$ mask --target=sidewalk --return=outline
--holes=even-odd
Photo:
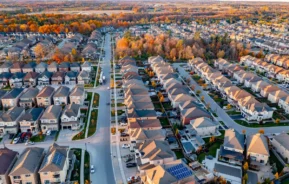
[[[123,181],[122,176],[120,171],[119,160],[117,159],[122,159],[117,157],[117,144],[116,140],[117,136],[116,135],[112,135],[111,138],[111,158],[114,172],[114,176],[115,178],[116,184],[124,184]]]

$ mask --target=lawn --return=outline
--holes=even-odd
[[[117,107],[122,107],[126,105],[122,103],[117,103]],[[115,107],[115,103],[113,103],[112,102],[111,107]]]
[[[218,121],[221,123],[219,124],[225,125],[223,121]]]
[[[125,112],[122,110],[117,110],[117,115],[119,116]],[[111,112],[111,116],[115,116],[115,110],[112,110]]]
[[[230,115],[241,115],[241,112],[235,111],[227,111],[227,114]]]
[[[99,94],[98,93],[94,93],[93,103],[92,106],[94,107],[98,107],[99,105]]]
[[[289,123],[277,123],[279,124],[272,122],[270,122],[263,124],[252,123],[250,124],[243,120],[235,120],[235,122],[241,125],[248,127],[254,127],[258,128],[267,127],[284,126],[289,126]]]
[[[87,92],[87,96],[86,101],[89,101],[90,102],[92,98],[92,92]]]
[[[85,183],[87,183],[86,180],[89,181],[90,181],[90,154],[86,151],[85,151],[84,166],[84,179]]]
[[[277,120],[275,119],[285,120],[284,116],[283,116],[279,113],[275,111],[274,111],[273,115],[273,119],[274,119]]]
[[[213,143],[210,147],[208,153],[202,153],[199,155],[198,156],[198,160],[200,163],[204,160],[206,155],[210,155],[214,157],[216,157],[217,149],[220,149],[220,147],[223,143],[219,141],[217,141]]]
[[[175,154],[178,160],[179,159],[184,158],[184,156],[182,152],[183,151],[174,151]]]
[[[36,135],[31,137],[30,140],[30,141],[35,142],[43,142],[45,138],[45,134],[41,134],[43,135]]]
[[[220,130],[219,133],[220,131],[221,135],[216,137],[216,138],[224,140],[222,139],[224,139],[225,131],[226,130]],[[206,142],[204,143],[209,143],[210,139],[210,137],[206,138],[204,138],[202,139]]]
[[[276,166],[278,173],[279,173],[283,170],[284,166],[283,166],[275,155],[272,151],[270,151],[270,155],[269,159],[270,165],[274,164],[275,162]]]
[[[3,138],[0,138],[0,144],[1,142]]]
[[[78,149],[74,148],[70,150],[75,152],[74,153],[76,157],[76,158],[73,170],[71,176],[71,181],[78,181],[79,184],[80,182],[80,171],[81,167],[80,169],[81,161],[81,149]]]
[[[201,77],[196,74],[195,73],[192,77],[193,79],[197,81],[197,79],[198,81]]]
[[[92,136],[94,134],[96,130],[97,125],[98,111],[99,110],[96,109],[92,110],[91,114],[90,125],[89,123],[88,137]]]
[[[155,109],[162,109],[162,108],[160,103],[153,103]]]
[[[215,113],[211,113],[216,117],[217,117],[219,116]]]
[[[167,102],[166,103],[162,103],[163,107],[166,109],[171,109],[172,107],[171,103]]]
[[[159,119],[162,126],[166,126],[170,125],[169,122],[170,121],[166,118],[161,118]]]
[[[157,96],[153,96],[151,97],[150,97],[153,103],[154,102],[158,102],[159,100]]]

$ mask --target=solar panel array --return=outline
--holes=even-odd
[[[63,158],[63,155],[57,152],[56,152],[53,158],[52,162],[57,165],[60,166]]]
[[[179,180],[180,180],[187,177],[192,175],[192,171],[186,167],[182,164],[179,164],[177,165],[167,169],[168,172]]]

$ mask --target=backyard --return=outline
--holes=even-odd
[[[270,165],[276,164],[276,166],[278,173],[282,173],[280,172],[282,171],[284,167],[272,151],[270,151],[270,155],[269,159]]]
[[[217,150],[218,150],[223,143],[224,142],[218,141],[217,141],[213,143],[212,144],[208,149],[208,152],[206,153],[204,152],[198,155],[198,160],[201,164],[204,159],[205,159],[206,155],[210,155],[214,157],[216,157]]]

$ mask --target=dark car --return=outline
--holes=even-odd
[[[130,135],[126,133],[121,133],[121,137],[126,137]]]
[[[136,167],[138,165],[135,163],[127,163],[126,166],[127,168]]]

